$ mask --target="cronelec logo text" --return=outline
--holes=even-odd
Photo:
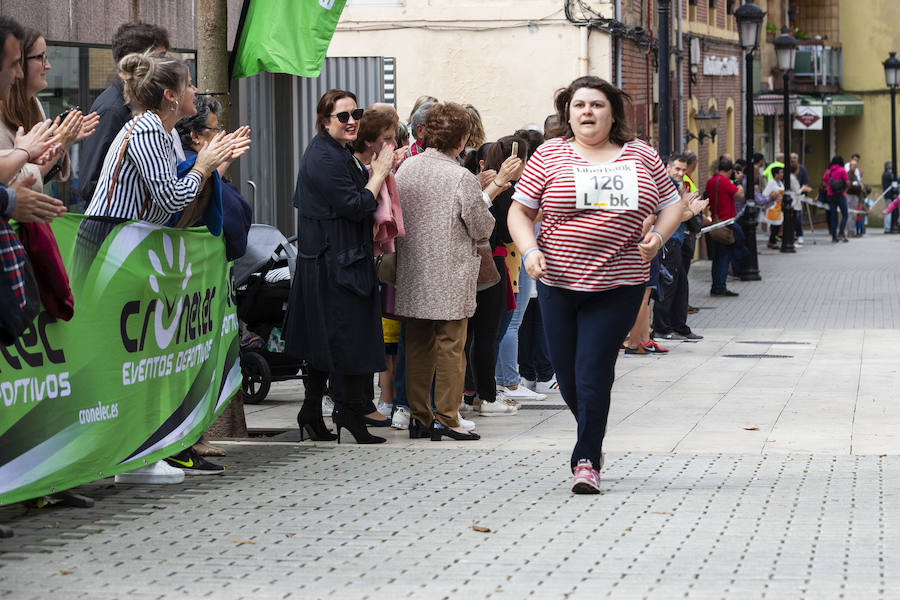
[[[118,407],[117,403],[106,405],[99,402],[96,407],[80,410],[78,414],[80,424],[86,424],[114,419],[118,418]]]

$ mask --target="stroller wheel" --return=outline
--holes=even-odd
[[[255,404],[262,402],[268,394],[271,383],[271,372],[268,364],[264,358],[256,352],[249,351],[241,353],[240,360],[243,380],[242,384],[243,398],[244,403]]]

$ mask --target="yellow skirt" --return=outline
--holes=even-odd
[[[383,329],[384,343],[398,343],[401,329],[401,324],[399,320],[389,319],[382,317],[382,325]]]

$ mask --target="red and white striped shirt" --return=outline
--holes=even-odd
[[[529,207],[542,210],[543,217],[537,243],[546,260],[547,272],[541,281],[547,285],[578,291],[601,291],[623,286],[642,284],[648,280],[650,265],[641,259],[638,244],[642,241],[641,234],[643,220],[652,213],[680,200],[679,194],[671,181],[657,152],[643,141],[636,139],[625,144],[617,158],[608,164],[632,161],[637,172],[638,204],[637,210],[587,210],[576,207],[576,187],[573,167],[595,165],[577,153],[572,143],[562,138],[554,138],[541,145],[528,162],[517,184],[513,199]]]

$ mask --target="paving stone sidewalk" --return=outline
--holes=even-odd
[[[709,292],[711,281],[711,261],[694,261],[689,274],[692,305],[704,308],[700,312],[689,317],[689,324],[693,329],[723,328],[847,329],[900,328],[900,278],[895,259],[900,255],[900,236],[873,231],[862,238],[851,238],[849,243],[832,244],[826,230],[813,237],[807,229],[804,246],[794,254],[784,254],[766,247],[767,237],[758,237],[760,282],[745,282],[729,279],[727,286],[741,295],[736,298],[710,297]]]
[[[192,478],[177,486],[120,486],[107,479],[78,489],[98,501],[92,509],[0,507],[0,522],[15,527],[16,537],[0,541],[0,597],[9,598],[460,598],[894,598],[900,588],[900,476],[900,411],[896,407],[896,329],[900,324],[900,282],[891,265],[900,237],[875,234],[846,244],[810,243],[791,257],[763,249],[759,260],[763,282],[728,282],[741,296],[727,299],[708,297],[709,262],[696,262],[691,273],[692,303],[703,308],[689,323],[707,338],[698,344],[674,343],[670,355],[619,359],[601,496],[572,496],[567,466],[575,425],[557,393],[509,418],[477,420],[484,440],[471,444],[408,439],[402,432],[388,431],[389,443],[378,447],[282,442],[296,433],[295,415],[303,390],[294,383],[277,384],[266,404],[246,407],[250,424],[286,433],[249,443],[229,444],[225,476]]]
[[[397,449],[389,455],[378,449],[345,446],[329,449],[293,445],[229,446],[228,471],[223,477],[193,479],[177,486],[83,486],[99,500],[95,509],[45,509],[24,515],[21,507],[0,508],[0,521],[13,522],[20,536],[0,542],[0,597],[21,598],[305,598],[891,598],[900,587],[900,574],[893,567],[900,545],[898,457],[633,453],[610,453],[603,476],[606,491],[600,496],[571,496],[565,454],[557,451],[476,451],[441,443],[441,449]]]

